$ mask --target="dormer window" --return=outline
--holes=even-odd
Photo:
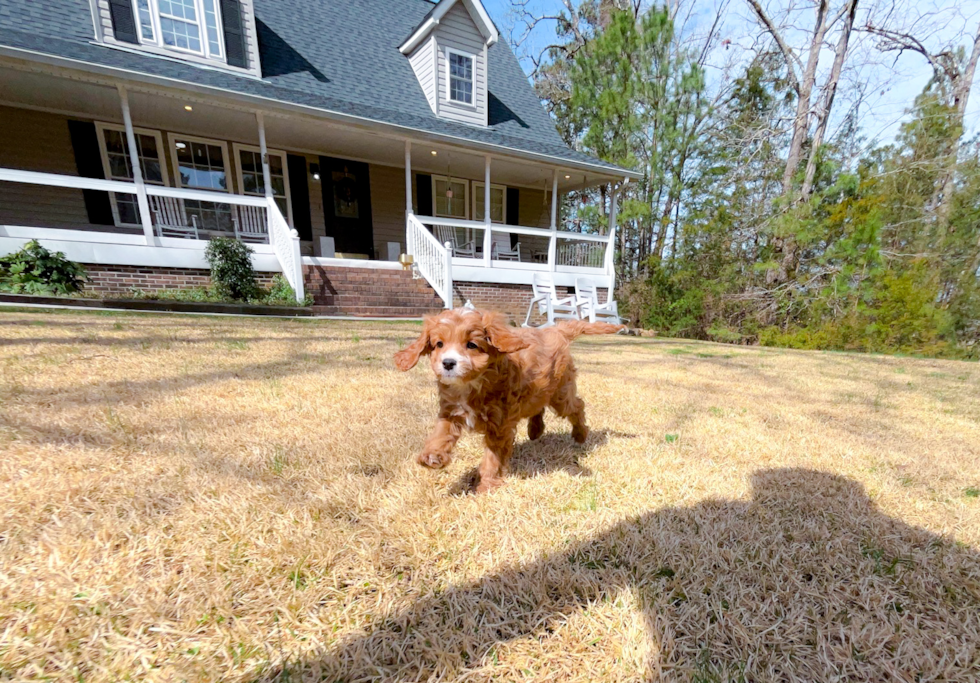
[[[140,42],[193,53],[210,58],[221,59],[223,55],[217,0],[134,0],[140,28]]]
[[[473,57],[453,50],[447,50],[449,74],[448,78],[449,92],[449,100],[466,104],[473,104]]]

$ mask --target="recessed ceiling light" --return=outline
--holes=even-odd
[[[436,150],[432,150],[431,153],[432,156],[437,156],[437,152]]]
[[[571,176],[569,175],[564,175],[565,179],[570,179]]]
[[[193,107],[190,105],[186,105],[185,104],[184,109],[189,112],[193,111]]]

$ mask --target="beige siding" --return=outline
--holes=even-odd
[[[17,133],[0,136],[0,167],[78,176],[66,118],[62,116],[8,107],[0,107],[0,130]],[[0,182],[0,225],[105,230],[110,226],[93,226],[89,223],[82,191],[77,189]]]
[[[399,242],[403,253],[405,248],[405,173],[403,168],[374,165],[369,166],[374,242],[378,259],[385,259],[387,254],[387,242]]]
[[[436,57],[434,53],[435,47],[435,40],[432,36],[425,41],[409,57],[410,62],[430,106],[436,112],[436,81],[435,76],[436,72],[435,61]]]
[[[485,43],[482,35],[462,3],[457,3],[445,16],[434,32],[438,53],[438,114],[442,117],[452,120],[470,124],[483,126],[487,125],[487,79]],[[474,57],[474,107],[450,101],[448,94],[448,65],[447,48],[457,50]]]
[[[253,74],[261,77],[261,67],[253,0],[241,0],[243,16],[243,26],[245,34],[246,44],[246,49],[248,57],[248,71]]]

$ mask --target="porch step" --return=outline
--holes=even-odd
[[[304,278],[307,291],[314,297],[314,315],[343,315],[389,317],[420,317],[426,313],[443,309],[443,303],[441,299],[424,279],[413,279],[410,271],[382,269],[312,266],[304,266]]]

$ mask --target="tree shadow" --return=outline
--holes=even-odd
[[[508,648],[520,648],[524,663],[536,661],[527,651],[576,648],[565,663],[583,662],[583,645],[572,631],[576,617],[614,604],[626,591],[642,614],[648,646],[645,662],[632,678],[651,680],[899,680],[978,680],[980,666],[980,555],[973,549],[885,515],[876,508],[859,483],[837,475],[795,468],[756,471],[751,478],[752,500],[709,500],[687,508],[665,508],[619,522],[604,532],[530,564],[509,567],[477,581],[443,590],[433,586],[426,596],[377,613],[367,631],[344,635],[316,658],[283,664],[265,672],[259,680],[284,680],[297,674],[315,680],[441,680],[462,678],[478,669],[485,676],[500,654],[505,667]]]
[[[265,78],[304,72],[308,73],[317,81],[323,83],[331,82],[325,75],[272,29],[260,19],[256,17],[256,30],[261,53],[264,57],[262,65],[262,73]]]

